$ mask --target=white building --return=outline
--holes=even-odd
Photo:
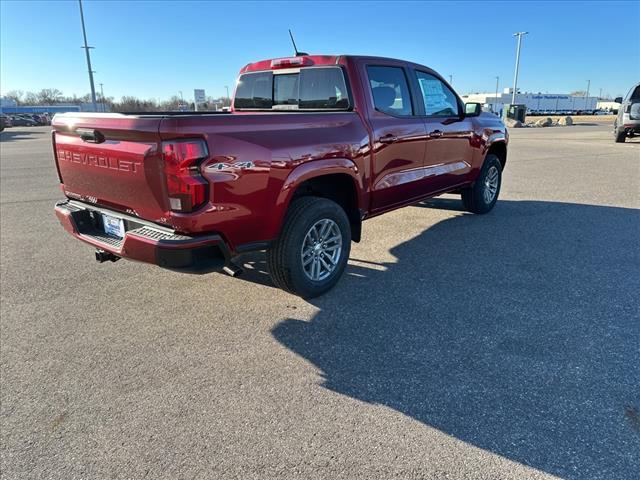
[[[597,106],[599,110],[613,111],[617,112],[621,105],[622,104],[612,101],[598,101]]]
[[[597,109],[598,97],[572,96],[568,94],[517,93],[515,97],[515,104],[525,104],[529,113],[542,113],[547,114],[577,112],[578,111],[592,111]],[[501,112],[504,105],[512,103],[512,88],[506,88],[500,93],[480,93],[464,95],[461,98],[466,102],[474,102],[481,103],[487,111]]]

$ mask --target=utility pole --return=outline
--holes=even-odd
[[[499,83],[499,76],[495,76],[496,80],[495,99],[495,108],[497,112],[498,97]]]
[[[106,112],[105,105],[103,89],[103,83],[99,83],[100,87],[101,95],[102,111],[105,112]]]
[[[585,98],[585,110],[588,110],[588,101],[590,86],[590,80],[587,80],[588,83]]]
[[[226,92],[226,97],[229,104],[230,104],[229,88],[226,84],[225,86]]]
[[[90,54],[89,49],[94,48],[88,46],[85,26],[83,13],[82,0],[78,0],[79,4],[81,20],[84,42],[84,47],[86,54],[86,58],[89,76],[92,102],[93,106],[93,111],[97,110],[95,89],[93,76],[93,72],[91,67]]]
[[[602,99],[602,88],[600,88],[599,91],[599,99]]]
[[[517,45],[516,60],[514,80],[512,96],[511,103],[515,105],[515,101],[517,89],[517,85],[519,70],[519,66],[520,54],[522,37],[530,32],[518,32],[513,35],[518,37]]]

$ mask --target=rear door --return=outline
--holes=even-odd
[[[370,64],[365,66],[366,83],[374,110],[370,111],[369,119],[372,130],[373,154],[371,205],[372,210],[382,210],[405,203],[424,194],[423,175],[423,161],[426,145],[426,133],[424,120],[418,116],[409,86],[408,70],[401,64]]]
[[[139,117],[116,114],[110,115],[99,115],[81,114],[77,116],[67,114],[56,116],[53,123],[54,133],[54,146],[60,179],[67,196],[124,212],[152,221],[160,221],[168,209],[159,134],[160,117]]]

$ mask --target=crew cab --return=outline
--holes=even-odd
[[[508,133],[497,116],[482,112],[480,104],[464,104],[449,84],[436,72],[426,66],[395,59],[360,56],[302,55],[256,62],[241,68],[230,112],[170,112],[115,114],[74,112],[56,115],[53,120],[53,146],[60,184],[66,198],[55,205],[55,212],[64,228],[76,238],[94,246],[99,262],[126,258],[184,272],[241,271],[234,261],[235,256],[253,250],[266,250],[268,269],[276,286],[307,298],[320,295],[336,284],[346,267],[352,241],[361,241],[363,220],[447,192],[458,192],[467,211],[487,214],[497,202],[507,155]]]

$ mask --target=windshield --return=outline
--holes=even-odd
[[[348,110],[351,106],[343,72],[340,67],[310,67],[292,71],[266,71],[243,74],[239,78],[234,101],[234,108],[238,110]]]

